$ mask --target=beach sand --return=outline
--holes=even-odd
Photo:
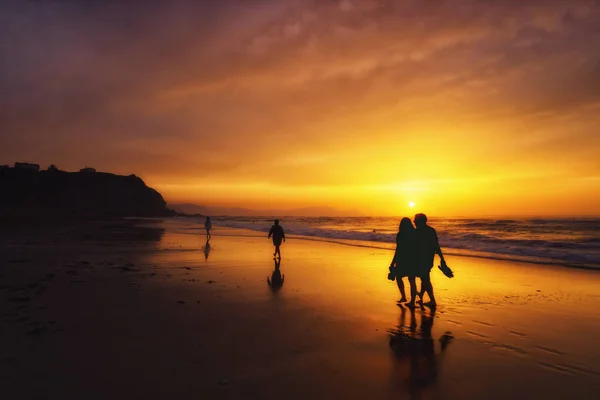
[[[164,221],[142,229],[120,221],[59,229],[26,230],[0,234],[0,399],[56,398],[67,399],[143,398],[148,399],[276,399],[356,399],[421,398],[425,399],[594,398],[600,397],[600,273],[561,267],[452,256],[446,257],[456,276],[450,280],[435,269],[431,272],[439,306],[434,313],[428,308],[411,311],[395,304],[399,297],[396,283],[386,279],[392,252],[291,237],[283,244],[280,268],[285,283],[278,289],[268,285],[274,269],[272,242],[258,232],[215,228],[208,252],[202,235],[181,233]]]

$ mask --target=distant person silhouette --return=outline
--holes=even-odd
[[[430,272],[434,263],[435,254],[439,255],[442,267],[447,268],[446,262],[443,255],[439,244],[436,230],[427,224],[427,215],[420,213],[415,215],[414,220],[416,228],[417,247],[416,245],[419,273],[422,281],[420,297],[423,299],[423,294],[427,292],[430,302],[422,304],[431,307],[436,307],[437,303],[435,298],[430,276]]]
[[[208,238],[203,249],[204,250],[205,260],[207,260],[209,256],[211,250],[211,246],[209,242],[209,240]]]
[[[207,216],[204,225],[206,232],[207,241],[211,239],[210,230],[212,229],[212,225],[211,220],[209,216]]]
[[[448,331],[438,339],[440,343],[440,352],[436,354],[436,344],[432,332],[435,315],[435,309],[428,314],[421,310],[420,316],[421,320],[420,329],[417,329],[417,320],[414,308],[410,308],[410,322],[408,327],[405,323],[406,308],[402,307],[402,312],[399,326],[390,332],[389,345],[398,360],[403,364],[408,362],[408,375],[405,380],[406,390],[411,394],[411,398],[420,398],[436,382],[442,357],[453,338]],[[402,373],[406,375],[406,368],[401,368]]]
[[[269,231],[268,238],[272,237],[273,243],[275,250],[273,254],[274,257],[279,256],[277,257],[281,258],[280,247],[281,243],[286,241],[284,231],[281,225],[279,225],[279,220],[275,218],[274,224]]]
[[[396,250],[392,261],[390,265],[390,273],[387,277],[391,280],[396,280],[401,295],[400,304],[407,301],[403,279],[403,277],[408,277],[411,293],[411,299],[408,305],[414,306],[417,294],[415,277],[419,275],[416,250],[416,235],[415,230],[410,219],[405,217],[401,221],[399,225],[399,230],[396,237]]]
[[[281,259],[274,259],[274,270],[272,273],[271,278],[267,277],[267,282],[272,291],[275,292],[281,289],[284,283],[285,275],[281,276],[280,267]]]

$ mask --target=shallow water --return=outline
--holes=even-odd
[[[583,268],[600,269],[600,218],[590,217],[571,217],[569,218],[530,218],[508,219],[486,218],[473,219],[457,218],[431,218],[429,224],[437,230],[441,246],[450,254],[549,264],[557,264]],[[280,220],[287,234],[328,241],[378,248],[393,248],[400,218],[396,217],[358,217],[342,218],[320,217],[287,217]],[[216,230],[220,227],[243,228],[259,232],[268,232],[274,218],[256,217],[212,217]],[[194,232],[203,231],[204,219],[192,217],[174,218],[171,222],[183,232]]]

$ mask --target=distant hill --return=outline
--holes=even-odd
[[[330,207],[308,207],[292,209],[252,209],[233,207],[211,207],[187,203],[185,204],[169,204],[168,206],[177,212],[191,215],[195,214],[215,216],[296,216],[318,217],[323,216],[335,217],[340,216],[359,216],[363,214],[353,211],[343,211]]]
[[[175,215],[173,211],[168,209],[161,194],[145,185],[142,179],[134,175],[126,176],[97,172],[89,168],[80,172],[66,172],[55,169],[44,171],[2,167],[0,171],[0,219],[18,220],[23,219],[79,219],[113,217],[153,217]]]

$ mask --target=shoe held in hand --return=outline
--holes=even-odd
[[[447,277],[449,278],[453,278],[454,276],[454,274],[452,270],[445,264],[439,266],[438,267],[443,274]]]
[[[396,277],[396,272],[394,267],[390,266],[389,268],[389,272],[387,277],[389,281],[394,281]]]

